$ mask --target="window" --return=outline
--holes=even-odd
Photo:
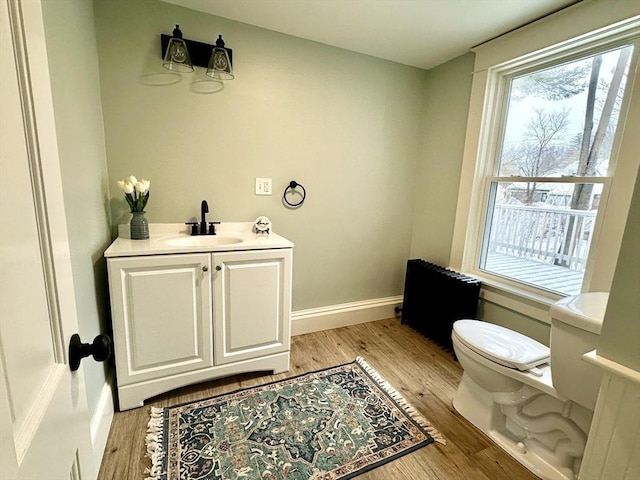
[[[486,206],[480,251],[477,265],[480,271],[535,288],[563,295],[572,295],[580,292],[592,242],[597,214],[605,187],[613,171],[612,153],[634,47],[628,44],[606,48],[570,59],[555,59],[552,64],[519,67],[516,71],[506,72],[496,77],[501,86],[492,130],[498,139],[486,180]]]
[[[482,279],[484,305],[496,313],[495,306],[548,324],[548,306],[559,298],[584,291],[610,291],[640,161],[637,154],[640,125],[637,65],[640,47],[640,18],[635,10],[615,11],[604,2],[589,2],[559,15],[554,15],[475,48],[475,60],[460,183],[449,267]]]

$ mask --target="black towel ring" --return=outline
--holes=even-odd
[[[306,197],[306,192],[305,187],[295,181],[291,181],[285,189],[283,193],[283,201],[291,207],[297,207],[301,206],[304,202]],[[287,199],[287,195],[291,189],[293,194],[297,187],[301,188],[302,192],[300,201],[296,203],[292,203]]]

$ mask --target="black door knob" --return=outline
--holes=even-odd
[[[92,344],[82,343],[79,334],[73,334],[70,340],[69,349],[69,359],[70,369],[74,371],[78,370],[81,360],[91,354],[95,360],[101,362],[106,360],[112,355],[112,341],[107,335],[102,334],[95,337]]]

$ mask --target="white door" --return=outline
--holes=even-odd
[[[70,372],[67,352],[70,336],[77,332],[77,322],[50,87],[40,1],[0,0],[0,320],[0,479],[84,480],[97,478],[92,458],[83,371]]]

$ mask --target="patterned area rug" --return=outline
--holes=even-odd
[[[445,443],[443,437],[359,356],[354,362],[283,380],[173,407],[152,408],[147,437],[147,451],[152,460],[149,480],[311,480],[349,479],[434,442]]]

